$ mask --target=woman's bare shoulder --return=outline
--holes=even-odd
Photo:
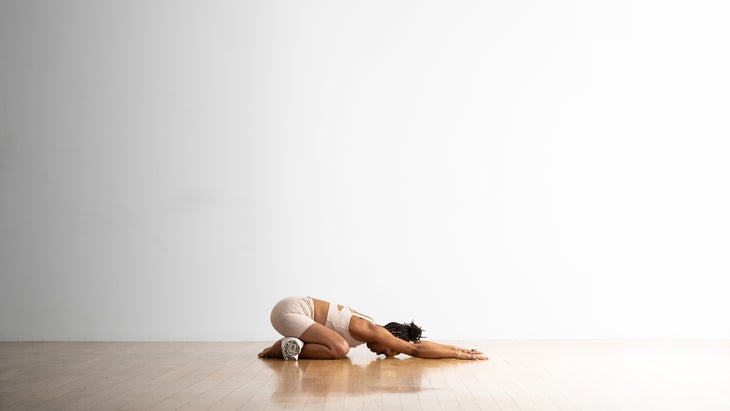
[[[384,328],[366,319],[361,318],[356,316],[352,316],[350,320],[349,329],[352,336],[356,339],[360,341],[369,342],[374,341],[379,330]]]

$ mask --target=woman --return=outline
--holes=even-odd
[[[300,348],[299,358],[318,359],[327,359],[344,358],[352,347],[365,343],[370,350],[378,355],[383,354],[387,357],[393,357],[401,353],[420,358],[429,358],[433,359],[450,358],[466,360],[488,360],[481,351],[456,347],[432,342],[420,341],[421,329],[412,322],[408,324],[389,323],[385,327],[377,325],[371,318],[342,305],[338,305],[309,297],[305,298],[290,297],[282,300],[276,304],[271,313],[271,322],[274,328],[285,337],[297,337],[304,343]],[[281,339],[257,355],[262,358],[283,358]]]

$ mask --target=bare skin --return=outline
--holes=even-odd
[[[414,357],[436,359],[448,358],[464,360],[489,360],[480,350],[460,348],[455,346],[423,341],[418,343],[408,342],[395,337],[383,327],[366,320],[353,316],[350,321],[349,330],[352,337],[356,340],[366,342],[369,349],[378,355],[382,354],[388,357],[393,357],[401,353]],[[350,347],[346,340],[335,331],[325,326],[329,303],[325,301],[314,299],[314,319],[316,323],[310,326],[299,338],[305,343],[298,358],[309,359],[331,359],[344,358],[349,351]],[[282,358],[280,340],[257,355],[262,358]],[[338,309],[343,309],[338,304]]]

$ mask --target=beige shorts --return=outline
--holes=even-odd
[[[273,327],[284,337],[295,337],[299,338],[303,332],[315,323],[314,319],[314,302],[312,298],[288,297],[278,302],[272,310],[270,319]]]

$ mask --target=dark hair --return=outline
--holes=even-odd
[[[403,323],[391,322],[384,326],[392,335],[405,341],[419,343],[422,335],[422,328],[418,326],[413,322],[407,323]]]

